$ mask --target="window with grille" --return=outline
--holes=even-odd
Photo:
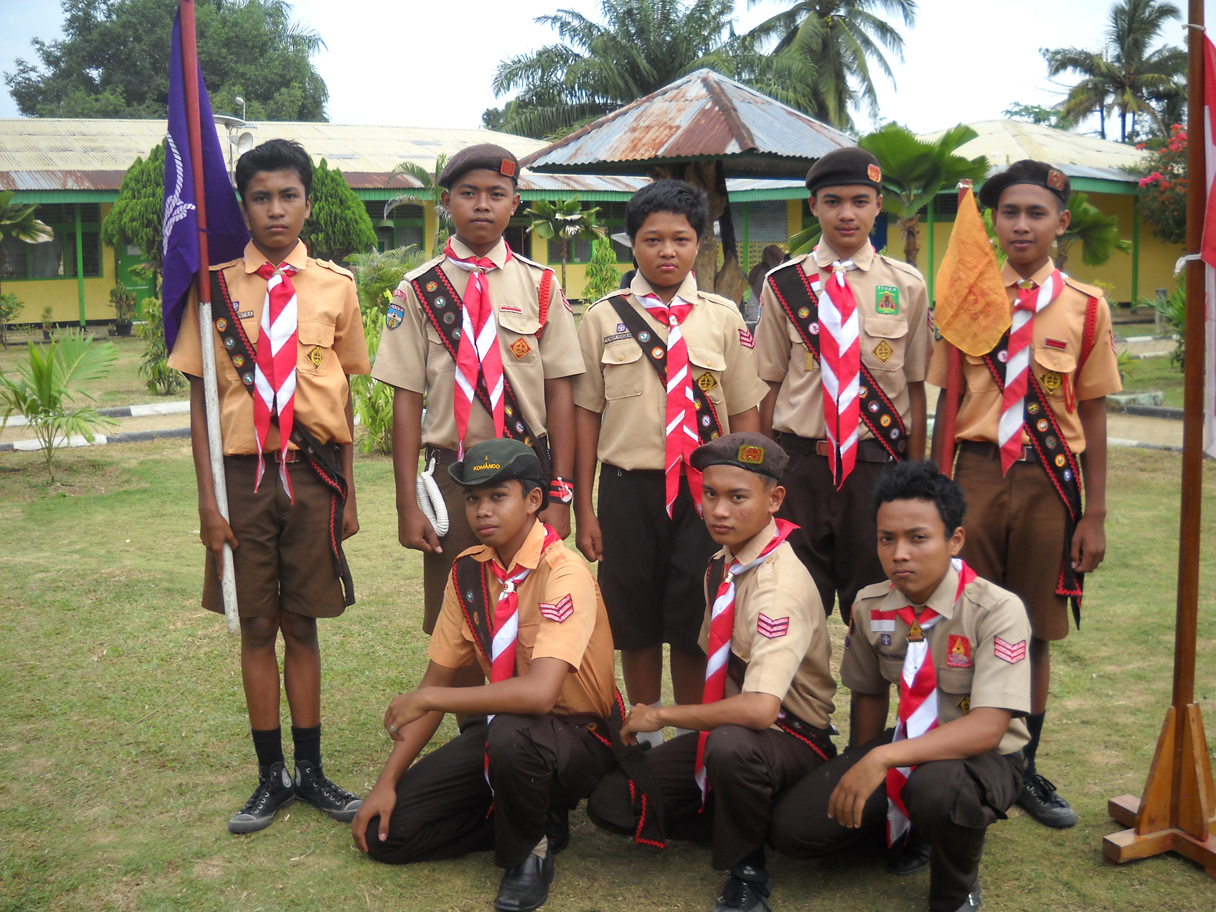
[[[590,262],[592,254],[592,242],[580,239],[575,239],[567,242],[567,264]],[[548,258],[550,264],[561,264],[561,242],[555,238],[548,241]]]

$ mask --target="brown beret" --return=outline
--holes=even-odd
[[[496,144],[484,143],[464,148],[451,157],[446,164],[438,179],[438,184],[445,189],[449,189],[458,178],[469,171],[480,169],[489,170],[510,178],[514,184],[518,184],[519,161],[509,150]]]
[[[1018,184],[1029,184],[1043,187],[1059,199],[1062,206],[1067,206],[1071,193],[1069,178],[1065,174],[1048,163],[1027,159],[1013,163],[1010,167],[986,180],[979,191],[979,200],[987,208],[996,210],[1002,192],[1010,186]]]
[[[808,171],[805,182],[809,192],[813,194],[819,189],[830,186],[863,185],[872,187],[882,193],[882,174],[878,159],[871,153],[856,146],[832,151],[819,159]]]
[[[720,437],[699,447],[691,454],[690,461],[693,468],[703,471],[707,467],[715,465],[728,465],[770,477],[780,482],[789,458],[782,448],[772,440],[758,433],[748,432],[739,432]]]

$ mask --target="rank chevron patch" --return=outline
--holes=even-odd
[[[1027,648],[1027,640],[1022,640],[1012,644],[997,635],[994,639],[994,655],[1010,664],[1015,664],[1025,659]]]
[[[758,616],[758,624],[757,629],[760,634],[770,639],[783,637],[788,633],[789,623],[789,617],[774,619],[770,618],[761,612]]]
[[[542,616],[550,620],[561,624],[573,614],[573,604],[571,595],[566,595],[553,604],[545,603],[539,603],[539,610]]]

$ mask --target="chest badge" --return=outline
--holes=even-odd
[[[718,382],[712,373],[707,372],[701,375],[697,380],[697,385],[702,391],[707,393],[717,386]]]
[[[899,314],[899,289],[894,286],[878,286],[875,291],[876,308],[877,314],[894,315]]]
[[[1055,371],[1048,371],[1042,375],[1041,381],[1044,388],[1049,394],[1054,394],[1062,386],[1062,379],[1060,374]]]
[[[953,668],[972,668],[971,645],[969,638],[963,635],[957,635],[951,634],[948,639],[947,658],[947,666]]]
[[[971,710],[970,695],[966,694],[960,699],[956,705],[964,715],[969,715]]]
[[[312,348],[306,357],[309,362],[313,365],[316,370],[320,369],[324,360],[324,351],[322,347],[318,345]]]
[[[912,643],[919,642],[923,642],[925,638],[921,627],[918,620],[914,620],[906,637],[907,642]]]
[[[878,360],[885,364],[891,358],[894,353],[893,347],[883,338],[873,350],[873,353]]]
[[[532,349],[524,338],[520,338],[510,345],[510,349],[517,360],[521,359],[527,355]]]

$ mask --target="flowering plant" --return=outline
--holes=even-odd
[[[1138,180],[1141,191],[1140,203],[1142,217],[1156,236],[1168,243],[1180,243],[1185,239],[1187,182],[1186,170],[1187,134],[1181,125],[1173,124],[1164,143],[1150,150],[1141,167],[1147,173]],[[1138,144],[1137,149],[1146,149],[1146,144]]]

